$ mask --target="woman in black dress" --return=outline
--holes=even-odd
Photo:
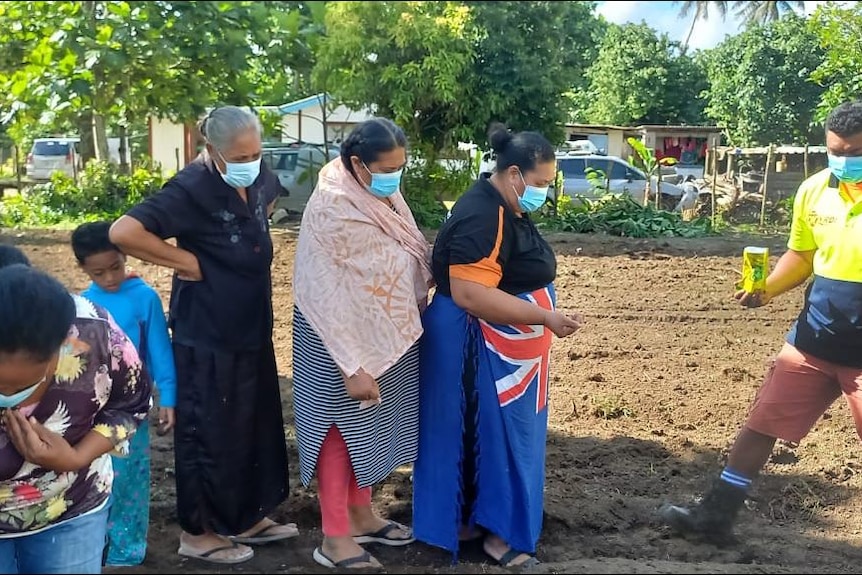
[[[252,545],[296,536],[296,525],[280,525],[267,518],[288,495],[287,457],[280,394],[272,338],[271,266],[273,251],[267,218],[280,187],[277,178],[261,164],[261,127],[255,115],[238,107],[222,107],[211,112],[200,128],[207,141],[206,152],[170,180],[160,192],[134,208],[114,224],[110,238],[128,254],[175,270],[169,310],[178,380],[175,443],[178,518],[182,529],[179,554],[218,563],[239,563],[253,557]],[[176,237],[176,247],[164,241]]]

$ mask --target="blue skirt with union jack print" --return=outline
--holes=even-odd
[[[414,534],[421,541],[457,553],[461,525],[477,525],[497,535],[518,551],[534,554],[542,526],[549,377],[549,357],[552,334],[545,326],[496,325],[471,317],[450,298],[437,294],[423,317],[425,332],[421,343],[420,388],[419,454],[414,466]],[[555,293],[552,284],[545,288],[518,296],[546,309],[555,309]]]

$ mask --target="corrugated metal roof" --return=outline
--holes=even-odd
[[[296,101],[278,106],[277,107],[278,112],[284,115],[293,114],[308,108],[315,106],[319,106],[323,104],[324,100],[331,100],[331,98],[324,94],[317,94]]]
[[[633,127],[629,126],[606,125],[598,124],[590,124],[570,123],[565,125],[568,128],[594,130],[611,130],[628,132],[643,131],[659,131],[682,132],[690,131],[693,132],[713,132],[717,133],[722,131],[722,127],[714,126],[686,125],[642,125]]]

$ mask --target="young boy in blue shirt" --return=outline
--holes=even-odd
[[[159,434],[167,433],[173,426],[175,421],[176,377],[172,347],[161,300],[155,290],[140,278],[126,272],[126,257],[109,239],[110,222],[95,222],[82,225],[73,232],[71,242],[73,251],[81,268],[93,282],[81,295],[106,309],[136,347],[159,392]],[[123,458],[113,457],[114,475],[113,494],[108,527],[108,544],[107,565],[120,566],[140,565],[145,558],[149,517],[150,485],[149,424],[144,421],[131,441],[129,455]]]

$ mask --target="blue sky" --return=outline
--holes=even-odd
[[[672,40],[684,40],[691,22],[690,16],[684,19],[678,17],[680,6],[671,1],[614,1],[612,2],[599,2],[598,11],[608,20],[615,23],[639,22],[644,21],[659,32],[667,33]],[[732,14],[728,14],[727,19],[723,23],[719,16],[711,17],[710,21],[698,21],[692,36],[691,47],[704,49],[713,47],[722,41],[726,35],[733,35],[740,31],[741,23]],[[820,4],[825,3],[818,1],[805,1],[806,13],[810,13]]]

